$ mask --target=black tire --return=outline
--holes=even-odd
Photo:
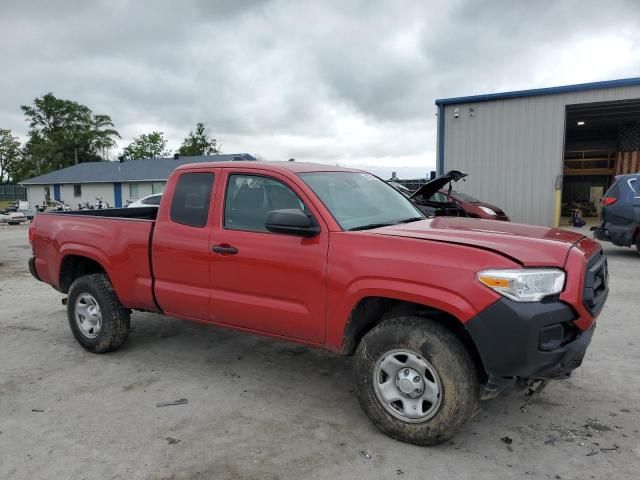
[[[123,344],[127,337],[130,329],[130,311],[122,307],[109,280],[105,274],[89,274],[76,279],[71,286],[69,291],[67,307],[69,325],[77,341],[88,351],[95,353],[104,353],[118,349]],[[79,296],[85,293],[91,295],[98,303],[101,315],[101,327],[96,337],[91,338],[85,334],[78,324],[75,316],[76,302]]]
[[[640,231],[636,236],[636,249],[638,254],[640,254]]]
[[[377,428],[392,438],[408,443],[425,446],[439,444],[451,438],[478,411],[479,395],[479,380],[473,361],[466,348],[452,332],[437,322],[424,318],[407,316],[394,318],[383,321],[364,336],[356,351],[355,370],[358,397],[362,408]],[[374,382],[374,373],[378,360],[384,358],[387,353],[396,349],[407,350],[427,361],[438,376],[440,384],[439,405],[431,417],[419,423],[411,423],[395,417],[386,408],[376,394]]]

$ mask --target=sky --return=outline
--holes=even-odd
[[[107,0],[23,1],[3,0],[0,5],[0,128],[8,128],[23,140],[28,130],[20,106],[47,92],[88,105],[95,113],[110,114],[122,138],[118,143],[120,150],[138,134],[162,130],[175,150],[197,121],[205,122],[225,153],[249,152],[268,160],[293,159],[365,168],[387,177],[395,170],[400,178],[422,177],[435,167],[436,133],[435,98],[442,98],[640,76],[640,1],[443,1],[365,0],[315,1],[221,0],[141,1]]]

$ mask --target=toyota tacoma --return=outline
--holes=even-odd
[[[354,380],[360,404],[374,425],[393,438],[420,445],[439,444],[452,436],[477,412],[480,400],[538,380],[566,378],[582,361],[608,293],[607,262],[599,244],[579,233],[498,221],[448,217],[425,218],[415,205],[387,183],[364,171],[296,162],[221,162],[180,166],[171,174],[159,207],[50,212],[36,216],[28,231],[33,254],[28,264],[34,277],[66,295],[69,327],[80,345],[90,352],[103,353],[118,349],[128,337],[132,310],[146,311],[238,329],[355,356]]]

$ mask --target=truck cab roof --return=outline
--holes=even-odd
[[[256,170],[266,170],[283,173],[291,172],[295,174],[313,172],[362,172],[362,170],[336,166],[308,162],[274,161],[227,161],[223,162],[214,162],[198,163],[183,165],[177,168],[176,171],[195,169],[220,168],[238,168]]]

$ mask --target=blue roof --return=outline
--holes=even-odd
[[[603,81],[561,86],[497,93],[439,99],[435,101],[436,105],[446,105],[466,103],[473,103],[498,100],[537,96],[602,89],[609,88],[631,86],[640,86],[640,77]]]
[[[228,154],[193,156],[182,156],[176,159],[172,157],[165,158],[130,160],[122,162],[116,161],[90,162],[82,163],[68,167],[26,180],[18,183],[22,185],[40,185],[63,184],[128,182],[153,181],[165,181],[173,170],[179,166],[192,163],[232,161],[256,161],[252,155],[245,153],[238,154]]]

